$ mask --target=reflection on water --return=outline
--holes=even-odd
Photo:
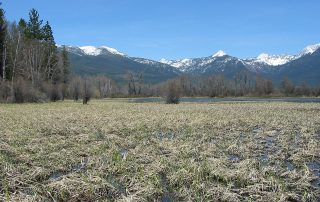
[[[202,98],[181,98],[181,102],[191,102],[204,103],[225,102],[287,102],[308,103],[320,103],[320,98],[214,98],[204,97]],[[132,98],[128,100],[128,102],[139,103],[151,103],[156,102],[165,103],[164,99],[159,97],[160,98]]]

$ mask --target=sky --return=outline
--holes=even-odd
[[[10,22],[22,18],[28,19],[28,13],[32,7],[37,9],[42,20],[48,20],[53,29],[56,43],[62,45],[91,46],[107,46],[112,47],[131,56],[135,56],[158,60],[163,58],[172,59],[192,58],[208,56],[213,54],[219,50],[223,50],[230,55],[242,58],[257,57],[260,53],[277,54],[295,54],[301,51],[306,45],[320,43],[320,0],[314,0],[186,0],[53,0],[0,0],[6,12],[6,17]]]

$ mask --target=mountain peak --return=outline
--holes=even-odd
[[[211,56],[214,57],[221,57],[226,55],[226,53],[224,51],[220,50],[218,52]]]

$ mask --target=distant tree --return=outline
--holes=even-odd
[[[69,87],[69,93],[72,97],[74,101],[78,101],[80,97],[81,93],[81,88],[82,82],[80,77],[78,75],[77,77],[73,77],[70,82]]]
[[[41,31],[41,35],[42,39],[43,40],[51,45],[55,45],[55,42],[52,29],[48,21],[46,21],[46,24],[42,27],[40,31]]]
[[[56,84],[63,80],[63,71],[62,69],[58,67],[57,62],[58,64],[58,53],[54,38],[52,29],[48,21],[47,21],[45,25],[41,28],[41,38],[43,42],[44,40],[45,50],[45,60],[43,65],[45,68],[46,76],[46,80],[50,80],[53,84]]]
[[[238,72],[237,72],[234,78],[234,90],[235,96],[242,96],[248,94],[250,90],[251,86],[253,82],[249,73],[247,70],[242,70]]]
[[[116,90],[116,86],[114,82],[109,78],[105,76],[97,76],[97,77],[93,79],[96,81],[96,85],[99,92],[99,97],[102,98],[111,97],[115,90]]]
[[[37,10],[33,9],[31,9],[31,10],[29,13],[29,20],[26,27],[26,34],[27,38],[31,39],[42,40],[43,38],[43,34],[41,28],[42,23],[43,21],[39,19],[39,14]]]
[[[27,22],[22,18],[21,18],[18,23],[19,29],[24,33],[27,27]]]
[[[92,91],[92,87],[90,82],[88,78],[84,78],[83,81],[83,97],[82,95],[83,100],[83,104],[87,104],[90,100],[92,96],[93,92]]]
[[[272,93],[273,91],[273,85],[271,80],[269,80],[265,79],[258,75],[256,78],[255,87],[255,92],[256,94],[261,96],[262,95],[268,95]]]
[[[281,85],[282,91],[286,96],[291,95],[292,95],[294,91],[294,87],[295,88],[293,84],[288,78],[289,77],[284,77],[284,79],[282,81]]]
[[[165,95],[165,99],[167,104],[178,104],[180,101],[180,90],[178,85],[176,81],[173,80],[173,81],[168,82],[166,89]]]
[[[131,95],[135,95],[137,94],[136,87],[136,81],[134,75],[134,73],[132,72],[127,72],[126,79],[127,77],[128,85],[128,94]]]
[[[186,96],[191,96],[192,94],[192,89],[193,91],[192,87],[192,81],[190,77],[186,75],[183,75],[178,79],[181,90],[181,93]]]
[[[63,76],[63,83],[66,84],[67,84],[69,80],[70,68],[70,64],[69,59],[68,52],[65,46],[63,46],[61,54],[63,65],[63,70],[62,68]]]
[[[60,59],[61,57],[61,62],[62,84],[62,97],[63,101],[64,99],[67,95],[67,87],[69,82],[70,68],[70,64],[68,56],[68,53],[65,46],[63,46],[61,53]]]
[[[270,94],[273,92],[273,84],[271,80],[267,80],[265,85],[266,85],[265,89],[265,93],[269,95]]]

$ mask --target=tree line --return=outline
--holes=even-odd
[[[29,17],[28,21],[24,19],[20,19],[18,23],[14,22],[8,22],[5,18],[5,11],[0,7],[0,60],[1,94],[2,100],[16,102],[22,102],[35,101],[47,98],[53,100],[58,99],[58,94],[63,99],[66,95],[66,90],[70,75],[68,55],[65,48],[60,51],[58,51],[54,38],[52,29],[48,21],[44,22],[40,18],[38,12],[33,8],[29,13]]]
[[[85,104],[93,97],[97,98],[116,97],[134,97],[157,96],[165,96],[170,103],[178,103],[181,96],[204,96],[215,97],[238,96],[271,96],[275,95],[294,96],[320,96],[320,88],[312,87],[304,83],[300,85],[294,85],[288,78],[284,78],[280,87],[276,88],[271,80],[262,77],[258,75],[253,75],[246,71],[240,71],[231,79],[227,79],[222,75],[198,76],[184,75],[169,81],[159,84],[152,85],[144,83],[143,78],[143,73],[128,72],[126,76],[127,85],[119,85],[109,77],[101,75],[99,76],[83,77],[71,74],[70,65],[67,48],[63,46],[59,48],[56,45],[52,29],[48,21],[45,22],[41,19],[37,10],[31,9],[28,20],[20,19],[18,23],[14,22],[8,22],[5,18],[5,12],[0,6],[0,102],[34,102],[55,101],[67,99],[80,100]]]
[[[72,75],[67,50],[65,46],[58,48],[55,42],[53,31],[48,21],[45,22],[41,19],[37,10],[31,9],[29,13],[29,20],[21,19],[17,22],[10,22],[6,20],[4,11],[0,4],[0,102],[14,102],[18,103],[29,102],[39,102],[65,100],[65,98],[77,100],[82,99],[85,105],[93,96],[98,98],[109,97],[118,94],[118,89],[113,81],[105,76],[87,77],[83,77]]]
[[[141,96],[141,97],[148,96],[155,96],[170,97],[177,102],[177,97],[181,96],[190,97],[202,96],[211,97],[230,97],[253,96],[259,97],[282,96],[320,96],[320,86],[316,87],[310,86],[306,83],[304,83],[297,85],[290,81],[288,77],[283,78],[280,85],[274,85],[272,80],[264,78],[259,75],[254,75],[244,69],[235,74],[235,76],[231,79],[225,78],[224,74],[220,74],[205,76],[200,76],[184,75],[169,81],[156,85],[143,85],[142,74],[138,74],[135,77],[132,72],[127,78],[128,85],[127,96],[134,96],[132,97]],[[139,93],[135,90],[138,85]]]

